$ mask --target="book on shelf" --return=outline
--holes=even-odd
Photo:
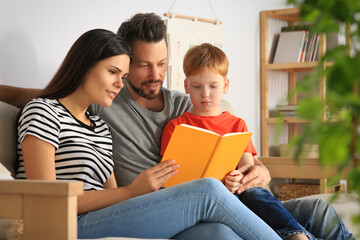
[[[281,32],[301,31],[305,31],[305,39],[302,46],[301,58],[300,59],[298,62],[305,62],[306,60],[309,43],[312,33],[311,34],[312,25],[305,25],[299,24],[301,25],[296,25],[283,27],[281,28]]]
[[[295,25],[291,26],[282,27],[281,30],[273,63],[308,62],[317,61],[318,38],[318,34],[312,31],[312,25]]]
[[[168,187],[189,181],[201,178],[210,177],[216,178],[222,180],[227,173],[236,168],[246,147],[250,140],[252,133],[250,132],[241,132],[229,133],[222,136],[214,132],[204,129],[184,124],[176,126],[162,158],[162,161],[173,159],[179,164],[178,173],[171,177],[163,186]]]
[[[315,40],[314,41],[314,45],[312,47],[311,52],[311,56],[309,60],[309,62],[316,61],[318,60],[318,51],[319,41],[319,37],[317,33],[315,33],[314,36]]]
[[[306,31],[290,31],[286,32],[280,32],[280,34],[275,53],[273,63],[297,63],[301,61],[301,56],[303,51],[303,47],[305,42]]]
[[[311,31],[312,29],[312,25],[306,24],[298,24],[300,25],[286,26],[281,28],[281,32],[298,31]]]
[[[283,115],[288,117],[295,116],[298,114],[296,113],[297,105],[295,104],[289,104],[287,105],[276,105],[276,108],[277,112]]]
[[[277,109],[280,111],[296,111],[297,105],[295,104],[289,104],[287,105],[276,105]]]

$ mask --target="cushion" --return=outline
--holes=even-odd
[[[0,101],[0,133],[1,131],[0,138],[0,162],[4,167],[10,171],[12,176],[15,177],[15,172],[16,150],[16,143],[17,139],[16,126],[16,118],[19,111],[19,108]]]
[[[5,103],[0,101],[0,155],[0,179],[11,179],[10,173],[15,178],[15,172],[16,150],[16,119],[19,109],[19,108]],[[6,232],[10,227],[13,220],[7,219],[0,219],[0,239],[6,239]]]
[[[11,176],[11,172],[1,164],[1,161],[0,164],[0,180],[10,180],[14,178]]]

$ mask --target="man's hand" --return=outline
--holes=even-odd
[[[225,177],[223,182],[225,186],[231,193],[235,193],[241,186],[240,180],[243,178],[243,174],[241,172],[237,170],[232,170],[234,171],[229,172]]]
[[[254,157],[255,165],[245,165],[239,168],[238,167],[238,171],[242,173],[244,176],[240,181],[240,188],[236,191],[237,195],[251,188],[256,187],[266,187],[269,183],[271,179],[270,174],[268,170],[263,164],[261,161]]]
[[[157,164],[157,165],[146,170],[140,173],[136,178],[129,186],[130,191],[133,196],[137,196],[159,190],[162,185],[174,175],[176,174],[179,166],[178,164],[175,164],[175,160],[168,160]]]
[[[16,106],[20,108],[22,107],[28,102],[32,99],[36,97],[41,93],[42,89],[38,89],[22,88],[5,85],[0,85],[0,101],[3,101],[9,104]]]

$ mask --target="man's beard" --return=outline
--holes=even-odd
[[[133,90],[135,92],[140,96],[146,99],[151,100],[155,99],[156,98],[161,94],[162,82],[161,80],[155,80],[157,81],[152,80],[148,81],[141,84],[141,88],[137,88],[137,87],[133,85],[129,79],[127,79],[127,83],[128,82],[130,86]],[[150,93],[145,93],[143,89],[143,85],[145,85],[149,83],[161,83],[161,87],[158,93],[157,93],[154,91],[150,91]]]

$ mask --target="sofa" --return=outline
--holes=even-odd
[[[20,109],[0,101],[0,240],[6,239],[6,233],[17,223],[23,224],[18,220],[12,219],[23,218],[24,234],[23,239],[76,239],[76,220],[77,196],[82,194],[82,183],[73,181],[40,181],[18,180],[11,180],[14,176],[14,165],[16,157],[16,117],[19,110]],[[360,234],[359,226],[354,225],[351,220],[352,214],[360,212],[360,208],[357,194],[341,194],[332,204],[343,220],[350,232],[357,236]],[[320,194],[306,197],[313,198],[317,197],[329,200],[333,196],[330,194]],[[103,238],[106,239],[129,239],[127,238]]]

